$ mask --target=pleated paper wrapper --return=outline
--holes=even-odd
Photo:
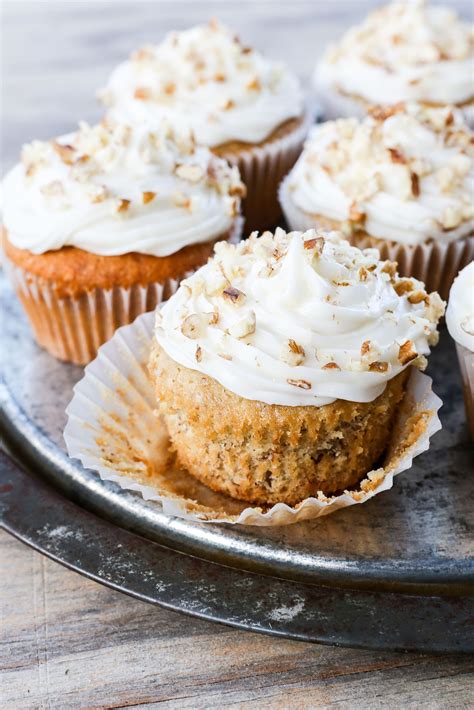
[[[100,345],[110,339],[117,328],[132,323],[139,315],[155,309],[157,305],[166,300],[176,291],[181,280],[191,275],[193,271],[186,271],[176,277],[143,285],[135,284],[129,287],[96,288],[75,296],[58,296],[53,283],[28,272],[4,258],[6,272],[25,310],[38,343],[58,359],[81,365],[88,363],[94,358]],[[242,234],[243,220],[238,218],[228,240],[234,243],[239,241]]]
[[[369,248],[378,248],[381,260],[397,261],[399,274],[404,277],[413,277],[423,282],[428,292],[437,291],[443,299],[447,299],[452,282],[460,270],[469,264],[474,258],[474,236],[469,236],[444,244],[434,241],[417,245],[410,245],[378,239],[365,234],[361,235],[356,235],[346,238],[352,243],[362,249]],[[280,187],[279,198],[288,227],[292,230],[304,231],[314,228],[318,228],[318,215],[310,215],[296,206],[291,199],[288,189],[288,181],[284,180]]]
[[[153,384],[149,380],[147,364],[154,325],[154,313],[148,313],[141,316],[132,324],[119,329],[110,341],[100,348],[97,358],[86,367],[83,379],[75,386],[73,398],[66,411],[68,419],[64,436],[69,456],[80,461],[85,468],[93,470],[105,481],[115,481],[123,490],[135,491],[148,501],[161,505],[165,514],[203,523],[232,523],[260,526],[286,525],[333,513],[339,509],[366,502],[376,495],[391,488],[396,475],[410,468],[414,457],[429,449],[431,436],[442,427],[437,414],[442,402],[432,391],[430,378],[413,368],[408,383],[407,393],[401,406],[383,463],[378,469],[369,472],[357,488],[336,496],[327,497],[320,493],[292,507],[280,502],[265,510],[211,491],[187,473],[174,467],[168,448],[169,444],[166,428],[157,415]]]
[[[219,151],[219,155],[224,158],[231,164],[238,167],[241,177],[247,189],[247,195],[242,204],[242,210],[245,221],[245,238],[254,230],[261,231],[276,225],[281,215],[281,208],[278,201],[278,188],[285,175],[290,171],[300,154],[309,129],[315,118],[316,109],[307,108],[300,124],[289,132],[276,139],[264,142],[260,145],[250,145],[237,151]]]

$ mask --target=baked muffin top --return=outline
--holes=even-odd
[[[314,128],[297,163],[284,183],[288,197],[299,209],[345,223],[344,230],[363,230],[373,237],[409,244],[419,244],[432,239],[447,243],[472,233],[474,226],[474,134],[466,125],[459,111],[450,107],[432,108],[412,103],[402,104],[387,108],[373,108],[370,115],[363,120],[347,119],[326,122]]]
[[[263,141],[282,123],[303,114],[303,96],[298,80],[284,64],[266,59],[258,52],[241,44],[233,32],[221,24],[213,21],[181,32],[173,32],[167,35],[161,44],[140,49],[114,70],[105,89],[98,93],[113,118],[131,123],[149,121],[153,124],[163,116],[168,116],[174,125],[190,125],[198,143],[214,147],[232,141],[255,143]]]
[[[436,324],[444,311],[444,305],[437,293],[427,294],[422,283],[412,279],[398,278],[395,263],[379,261],[379,252],[373,249],[360,250],[341,239],[338,233],[297,232],[287,233],[278,228],[275,233],[266,232],[257,239],[257,232],[236,246],[222,243],[216,245],[214,258],[183,282],[177,292],[157,312],[155,336],[161,347],[177,363],[210,376],[239,396],[269,404],[321,406],[340,399],[358,402],[372,401],[384,391],[387,382],[410,364],[423,368],[431,345],[437,342]]]
[[[196,146],[190,130],[174,130],[167,121],[162,121],[153,132],[143,127],[105,122],[92,127],[83,122],[76,133],[49,142],[35,141],[24,146],[21,161],[4,179],[4,222],[10,242],[15,246],[38,254],[68,246],[74,246],[92,253],[109,256],[135,252],[157,256],[167,256],[188,245],[209,241],[230,230],[239,212],[240,196],[245,192],[236,167],[232,168],[224,161],[212,155],[208,148]]]
[[[451,337],[457,342],[472,352],[474,352],[474,261],[461,270],[454,281],[449,294],[448,307],[446,313],[446,323]]]
[[[370,103],[393,103],[410,100],[445,104],[466,102],[473,98],[472,65],[474,57],[473,26],[459,18],[454,11],[446,7],[430,6],[423,0],[416,0],[412,2],[395,2],[371,12],[362,24],[352,28],[336,43],[329,48],[316,70],[316,80],[346,94],[361,98]]]

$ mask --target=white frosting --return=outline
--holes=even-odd
[[[394,263],[378,261],[379,253],[373,249],[361,251],[332,233],[323,238],[313,230],[288,233],[278,228],[274,236],[268,232],[257,238],[256,233],[238,245],[217,244],[215,257],[188,279],[157,313],[156,340],[170,357],[183,366],[209,375],[229,390],[244,398],[272,404],[295,406],[309,405],[321,406],[339,399],[360,402],[372,401],[382,393],[387,383],[411,362],[423,366],[423,357],[437,339],[436,323],[445,309],[438,294],[426,295],[420,282],[396,277]]]
[[[433,239],[447,243],[472,233],[474,226],[474,158],[473,133],[465,125],[459,112],[448,108],[429,109],[413,103],[388,110],[375,109],[374,114],[361,121],[354,119],[340,119],[315,127],[298,161],[286,180],[285,188],[288,198],[305,213],[316,214],[345,223],[348,228],[363,228],[370,236],[413,245]]]
[[[34,142],[23,147],[22,160],[4,179],[4,222],[10,241],[16,246],[38,254],[68,246],[74,246],[93,253],[108,256],[136,252],[162,257],[176,252],[185,246],[209,241],[227,232],[233,227],[244,189],[237,168],[230,168],[226,162],[213,156],[207,148],[196,147],[190,132],[175,132],[165,121],[151,133],[143,128],[100,124],[94,127],[82,124],[78,132],[55,142]]]
[[[181,32],[169,33],[161,45],[146,47],[134,53],[130,60],[119,65],[113,72],[105,89],[99,93],[113,118],[130,123],[147,121],[154,125],[165,114],[174,125],[191,125],[198,143],[213,147],[235,140],[251,143],[261,142],[286,120],[303,115],[303,99],[301,87],[296,77],[282,64],[267,60],[256,51],[242,46],[233,33],[221,24],[212,22]]]
[[[452,338],[457,342],[472,352],[474,352],[474,261],[461,270],[454,281],[450,291],[446,319],[447,327]]]
[[[371,13],[362,24],[349,30],[338,43],[331,47],[317,67],[315,78],[316,84],[332,88],[338,91],[364,100],[369,103],[388,104],[410,100],[443,104],[461,104],[474,98],[472,75],[474,58],[473,49],[473,30],[471,24],[460,20],[451,9],[435,6],[427,6],[423,1],[413,2],[406,1],[392,3]]]

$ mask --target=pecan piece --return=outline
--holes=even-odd
[[[401,364],[404,365],[417,358],[418,354],[414,348],[414,343],[410,340],[408,340],[400,346],[399,349],[398,359]]]
[[[289,384],[302,389],[307,390],[311,389],[312,385],[307,381],[300,379],[293,379],[289,378],[290,379],[287,379],[288,384]]]

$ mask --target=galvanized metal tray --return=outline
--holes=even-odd
[[[431,358],[429,374],[434,378],[434,389],[445,402],[440,414],[444,429],[433,440],[431,450],[420,457],[410,471],[399,476],[393,489],[368,503],[319,520],[281,528],[262,528],[202,525],[164,516],[159,507],[102,480],[67,457],[63,441],[64,411],[83,369],[57,362],[34,344],[17,299],[1,278],[3,334],[2,432],[7,446],[29,473],[15,469],[11,461],[2,458],[0,469],[4,491],[0,503],[4,527],[38,549],[98,580],[144,599],[236,625],[309,640],[372,647],[415,649],[437,651],[474,650],[468,621],[474,616],[473,495],[473,456],[464,419],[459,375],[454,347],[445,331]]]

